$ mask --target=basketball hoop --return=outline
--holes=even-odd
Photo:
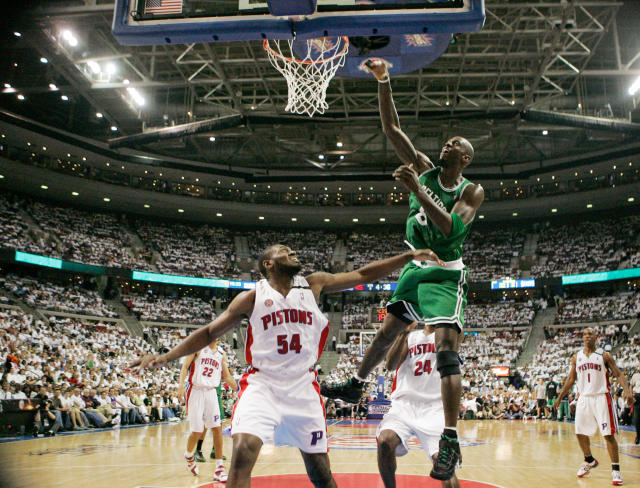
[[[329,107],[326,101],[326,93],[329,83],[340,67],[344,65],[346,55],[349,49],[349,37],[309,39],[303,41],[285,40],[263,40],[263,47],[267,53],[271,63],[286,79],[288,88],[288,103],[284,110],[294,113],[301,114],[305,113],[311,117],[317,112],[321,114]],[[296,56],[296,52],[304,53],[304,57]]]

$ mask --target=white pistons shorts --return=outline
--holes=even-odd
[[[435,402],[428,404],[397,399],[392,401],[392,405],[390,409],[384,416],[377,429],[376,435],[377,439],[383,430],[393,430],[401,440],[401,444],[396,447],[396,456],[402,456],[408,453],[409,448],[408,443],[413,436],[417,437],[423,449],[431,457],[439,451],[439,441],[445,425],[444,412],[441,402]]]
[[[618,429],[617,417],[613,407],[613,402],[609,393],[604,394],[592,395],[581,395],[578,399],[576,407],[575,426],[575,433],[589,436],[594,435],[598,428],[603,436],[613,435],[617,433]]]
[[[188,417],[190,424],[190,428],[191,432],[202,432],[206,429],[221,426],[221,420],[217,392],[215,388],[209,389],[200,389],[189,384],[186,393],[187,402],[186,400]]]
[[[315,373],[309,373],[300,378],[295,378],[288,381],[272,378],[265,374],[253,370],[244,375],[240,382],[239,399],[234,407],[231,424],[231,435],[246,433],[259,437],[264,444],[273,444],[277,446],[294,446],[306,453],[328,453],[328,444],[325,411]]]

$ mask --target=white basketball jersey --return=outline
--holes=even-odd
[[[321,313],[309,284],[304,277],[294,276],[293,286],[286,297],[271,287],[265,278],[256,283],[256,296],[245,343],[245,358],[247,363],[260,372],[270,375],[275,378],[299,377],[310,370],[317,361],[323,350],[329,330],[329,320]]]
[[[223,355],[219,349],[213,350],[208,346],[199,352],[197,356],[191,364],[189,370],[188,382],[196,387],[205,388],[217,388],[220,383],[222,371]]]
[[[396,371],[391,396],[392,401],[400,399],[428,403],[441,401],[441,378],[436,366],[435,332],[426,336],[422,329],[410,332],[407,337],[409,351],[406,358]]]
[[[576,362],[577,384],[577,390],[580,395],[596,395],[609,393],[608,371],[604,362],[603,353],[602,349],[598,349],[588,356],[581,349],[577,354]]]

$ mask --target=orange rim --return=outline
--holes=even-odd
[[[268,39],[263,40],[263,49],[268,52],[277,57],[288,61],[297,63],[302,64],[321,64],[329,62],[341,56],[345,55],[348,50],[349,46],[349,40],[347,36],[340,36],[344,43],[344,47],[341,52],[331,57],[326,59],[312,60],[299,60],[291,57],[287,57],[276,51],[270,46]]]

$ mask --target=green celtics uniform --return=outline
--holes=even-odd
[[[432,249],[446,264],[445,268],[430,262],[422,263],[410,262],[403,268],[395,291],[388,305],[388,312],[408,323],[416,321],[433,325],[440,324],[449,324],[455,326],[461,330],[464,322],[464,308],[467,302],[468,280],[468,271],[462,262],[462,247],[471,225],[465,225],[457,214],[452,214],[452,230],[450,236],[445,236],[425,214],[416,196],[412,193],[409,200],[410,209],[406,224],[407,243],[414,249]],[[446,189],[442,186],[439,176],[442,168],[436,167],[420,175],[419,181],[425,191],[439,207],[449,213],[460,198],[469,181],[465,179],[454,189]]]

